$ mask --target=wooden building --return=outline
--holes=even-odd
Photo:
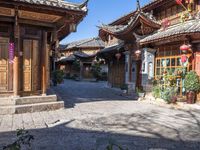
[[[50,59],[49,61],[50,52],[55,51],[57,48],[59,40],[61,40],[70,33],[76,31],[76,26],[80,23],[87,13],[87,1],[82,4],[75,4],[67,2],[63,0],[1,0],[0,3],[0,97],[18,97],[38,95],[45,95],[48,87],[49,81]]]
[[[186,57],[188,59],[188,63],[186,65],[187,71],[194,70],[200,75],[199,70],[199,55],[200,33],[199,22],[200,0],[184,1],[180,4],[175,0],[155,0],[140,8],[139,1],[137,1],[138,5],[138,9],[108,25],[102,25],[100,28],[99,34],[102,39],[108,43],[114,39],[123,40],[124,44],[124,48],[127,54],[126,65],[129,68],[124,67],[126,72],[124,76],[127,84],[131,84],[136,87],[143,86],[147,86],[152,79],[159,79],[163,73],[163,69],[167,67],[169,69],[173,72],[176,68],[181,68],[181,60],[182,54],[180,50],[180,46],[184,44],[190,45],[192,50],[187,52]],[[179,88],[180,96],[183,91],[182,83],[177,81],[177,84]],[[139,60],[136,56],[141,53]],[[113,78],[117,74],[112,74]],[[116,48],[115,53],[118,52]]]
[[[80,79],[90,79],[94,78],[91,72],[91,69],[92,65],[96,60],[97,53],[102,49],[104,48],[104,42],[99,38],[88,38],[90,39],[86,39],[78,41],[73,42],[66,45],[64,45],[60,46],[60,52],[63,55],[58,62],[59,68],[64,70],[67,75],[72,76],[76,75],[80,77]],[[74,63],[75,61],[79,63],[80,65],[80,69],[78,70],[77,71],[75,67],[74,69]],[[102,68],[104,68],[107,66],[103,66],[102,64]]]
[[[108,49],[112,49],[113,53],[113,55],[108,54],[107,50],[102,50],[102,53],[107,54],[112,57],[110,58],[105,55],[102,57],[106,57],[111,64],[109,68],[110,81],[111,85],[116,86],[114,85],[121,86],[124,84],[128,84],[130,90],[134,90],[136,86],[137,87],[141,87],[141,79],[142,74],[141,72],[142,62],[140,57],[139,57],[135,54],[139,49],[138,39],[144,35],[145,34],[150,34],[154,32],[156,30],[160,28],[160,23],[155,20],[151,15],[152,14],[145,13],[140,9],[139,2],[138,3],[138,9],[134,13],[124,17],[108,25],[104,25],[100,26],[99,36],[100,34],[100,36],[107,44]],[[117,60],[118,55],[121,55],[121,57],[113,66],[114,59]],[[116,72],[115,73],[116,69],[113,68],[116,68],[120,70]],[[115,46],[118,45],[117,47]],[[118,65],[121,64],[123,65]]]

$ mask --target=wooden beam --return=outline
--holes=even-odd
[[[14,23],[15,21],[15,17],[10,17],[4,16],[0,16],[0,22],[10,22]]]
[[[33,20],[21,19],[20,17],[19,22],[21,24],[25,24],[37,26],[40,26],[52,28],[55,26],[53,23],[49,23],[40,21]]]

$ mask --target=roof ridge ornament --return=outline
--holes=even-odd
[[[88,4],[89,0],[85,0],[82,4],[79,5],[80,8],[84,8],[88,6]]]
[[[141,1],[137,0],[137,11],[141,12],[140,2]]]

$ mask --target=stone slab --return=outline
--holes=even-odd
[[[34,96],[22,97],[16,98],[14,99],[16,103],[16,105],[20,105],[31,104],[41,103],[50,102],[56,102],[57,100],[57,96],[55,95],[47,95],[49,96],[43,95],[45,96]]]

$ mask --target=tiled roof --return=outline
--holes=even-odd
[[[87,11],[87,8],[85,7],[87,4],[88,0],[81,4],[70,3],[63,0],[12,0],[14,1],[28,3],[38,5],[44,5],[54,7],[62,8],[71,10],[82,11]]]
[[[143,11],[140,11],[138,12],[132,17],[131,18],[127,25],[103,25],[99,27],[101,29],[105,31],[110,32],[116,34],[118,34],[122,32],[127,30],[129,28],[134,27],[136,22],[137,22],[140,17],[144,18],[155,25],[159,27],[160,25],[160,23],[156,21],[156,20],[151,14],[142,12]]]
[[[149,0],[149,2],[143,6],[142,5],[142,9],[141,7],[142,11],[146,12],[146,9],[150,6],[155,5],[164,1],[167,1],[165,0]],[[120,21],[120,20],[124,18],[133,16],[137,11],[135,10],[133,11],[132,11],[122,16],[115,20],[111,23],[109,24],[111,25],[115,24]]]
[[[140,39],[140,44],[151,43],[149,42],[157,41],[161,39],[167,38],[171,36],[176,36],[183,35],[187,34],[187,35],[198,32],[199,34],[200,32],[200,20],[198,19],[194,19],[196,20],[192,20],[182,23],[183,24],[179,24],[172,26],[171,26],[166,29],[165,30],[161,29],[154,33],[148,36],[141,40]]]
[[[62,57],[57,61],[60,62],[70,62],[75,61],[75,56],[73,54],[66,57]]]
[[[124,46],[124,42],[120,42],[122,43],[117,43],[111,46],[105,48],[101,50],[100,50],[98,54],[109,53],[109,52],[118,51]]]
[[[93,38],[87,39],[82,40],[73,42],[61,47],[62,50],[72,49],[73,48],[82,48],[86,47],[84,48],[91,47],[104,48],[105,46],[104,42],[98,37],[97,38]]]
[[[84,58],[92,58],[96,56],[96,54],[94,54],[90,55],[83,52],[77,51],[75,53],[74,51],[74,55],[75,57]]]

